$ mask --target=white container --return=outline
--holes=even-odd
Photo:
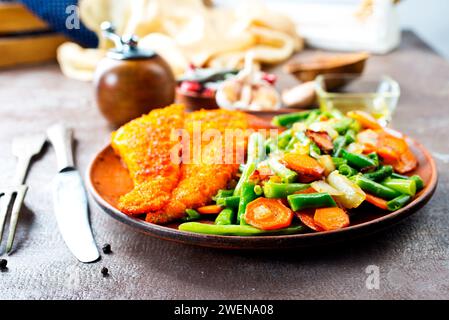
[[[362,0],[337,0],[329,1],[315,0],[313,1],[266,1],[265,3],[274,10],[280,11],[291,17],[297,26],[298,33],[305,38],[308,45],[313,47],[327,50],[350,51],[366,51],[376,54],[385,54],[396,48],[400,44],[401,32],[397,9],[392,0],[372,0],[372,9],[364,11],[365,14],[360,14]]]

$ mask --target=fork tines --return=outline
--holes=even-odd
[[[15,187],[1,188],[0,191],[0,244],[3,236],[3,231],[6,223],[7,217],[9,212],[11,212],[9,223],[9,230],[6,247],[6,252],[9,254],[12,248],[15,234],[20,211],[24,198],[28,188],[26,185],[13,186]]]

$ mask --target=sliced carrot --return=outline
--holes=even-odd
[[[200,207],[196,209],[200,214],[217,214],[221,212],[223,208],[221,206],[217,205],[210,205],[206,206]]]
[[[383,199],[377,197],[366,193],[366,197],[365,200],[370,203],[379,208],[384,210],[388,210],[387,203],[387,201]]]
[[[373,146],[369,144],[363,144],[363,154],[369,154],[375,152],[377,152],[377,149]]]
[[[326,231],[340,229],[348,226],[350,222],[349,217],[345,211],[341,208],[337,207],[331,207],[329,208],[320,208],[315,210],[314,221],[318,226]]]
[[[395,171],[402,174],[407,173],[417,168],[418,162],[416,158],[413,153],[409,150],[405,151],[407,152],[402,153],[399,160],[395,162],[391,163]]]
[[[399,159],[400,155],[408,150],[408,146],[404,139],[396,137],[382,130],[379,130],[378,133],[379,134],[377,143],[377,147],[379,155],[388,159]]]
[[[323,176],[324,172],[324,168],[319,164],[317,160],[307,155],[303,154],[290,153],[286,153],[283,158],[289,168],[293,170],[298,173],[299,177],[298,178],[299,182],[306,183],[314,181],[319,179]]]
[[[303,224],[309,228],[315,231],[323,231],[323,229],[315,223],[314,216],[314,209],[307,209],[295,212],[296,216],[300,219]]]
[[[398,161],[400,157],[400,153],[389,147],[380,147],[375,150],[375,151],[384,161],[385,164],[391,164]]]
[[[382,159],[384,164],[392,165],[396,172],[401,173],[406,173],[412,171],[417,167],[418,163],[417,159],[411,151],[403,135],[393,130],[386,128],[382,128],[378,129],[361,131],[357,136],[358,141],[362,143],[364,147],[363,153],[368,154],[366,153],[376,152]],[[372,145],[374,141],[376,141],[376,145]]]
[[[413,170],[417,167],[418,163],[414,155],[410,150],[405,140],[405,139],[394,136],[384,131],[379,131],[379,137],[377,147],[377,152],[383,160],[385,164],[391,164],[395,170],[400,173],[406,173]]]
[[[370,114],[366,112],[362,111],[351,111],[347,113],[347,116],[359,122],[362,126],[362,127],[370,129],[382,129],[382,127],[376,119]]]
[[[284,228],[289,226],[293,218],[293,214],[292,210],[287,207],[278,199],[269,199],[261,197],[251,202],[247,205],[245,216],[245,221],[249,224],[257,228],[264,230],[272,230]]]

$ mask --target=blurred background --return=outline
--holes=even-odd
[[[449,29],[449,21],[448,17],[449,13],[449,1],[443,0],[429,0],[425,1],[419,0],[406,0],[398,6],[402,27],[413,30],[419,35],[437,51],[447,59],[449,59],[449,39],[448,35]]]
[[[263,3],[271,10],[282,13],[294,22],[298,33],[309,46],[324,50],[345,51],[365,51],[376,54],[385,54],[397,48],[400,43],[400,31],[405,29],[414,31],[442,56],[449,60],[449,41],[447,35],[449,31],[449,1],[445,0],[267,0],[254,1],[218,0],[185,0],[178,3],[173,0],[162,2],[158,0],[130,1],[116,0],[112,1],[82,0],[86,7],[97,5],[99,9],[93,14],[87,14],[76,21],[78,0],[0,0],[0,59],[0,67],[4,67],[52,60],[56,58],[56,50],[61,44],[69,40],[86,48],[105,48],[98,41],[99,30],[93,22],[85,26],[86,21],[100,22],[101,17],[116,18],[124,12],[121,8],[134,6],[138,3],[158,3],[159,7],[172,7],[180,11],[179,6],[193,10],[192,14],[198,12],[198,3],[203,3],[208,6],[235,8],[245,6],[250,7],[252,2]],[[90,52],[81,52],[87,56],[83,61],[96,60]],[[75,77],[81,79],[90,77],[78,72]],[[76,48],[72,47],[71,57],[76,55]],[[142,14],[148,16],[151,10]],[[69,68],[62,66],[64,72]],[[244,15],[250,15],[249,10]],[[128,21],[128,27],[133,23]]]
[[[449,1],[445,0],[400,0],[397,8],[400,24],[403,29],[413,30],[440,54],[449,60],[449,39],[448,35],[449,31]],[[266,0],[264,1],[278,7],[296,5],[309,4],[313,3],[318,4],[344,5],[361,3],[361,0]],[[215,0],[216,3],[225,4],[236,3],[239,1],[231,0]]]

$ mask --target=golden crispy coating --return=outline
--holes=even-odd
[[[207,129],[216,129],[223,133],[227,129],[246,129],[248,126],[248,122],[247,115],[244,113],[236,111],[231,111],[220,109],[215,110],[203,110],[190,113],[186,118],[185,124],[185,128],[190,132],[192,132],[193,127],[196,123],[201,122],[201,128],[203,132]]]
[[[225,188],[238,171],[238,164],[228,164],[216,161],[218,156],[223,160],[226,152],[235,153],[235,147],[229,150],[226,148],[224,139],[212,139],[209,141],[202,141],[202,155],[200,161],[181,165],[181,177],[179,183],[172,193],[170,200],[164,208],[158,211],[148,213],[146,217],[146,221],[160,224],[169,222],[180,218],[185,215],[185,210],[189,208],[195,208],[206,205],[219,190]],[[195,112],[187,116],[185,123],[185,127],[191,134],[194,126],[201,122],[201,131],[203,132],[207,129],[215,129],[223,134],[226,129],[246,129],[248,125],[246,115],[242,113],[223,110],[217,110],[213,111],[203,111]]]
[[[180,166],[171,160],[170,155],[171,150],[179,142],[170,138],[173,129],[183,128],[185,114],[183,105],[173,105],[163,109],[157,109],[124,125],[112,134],[112,146],[127,167],[134,184],[133,190],[120,198],[118,206],[120,210],[127,214],[141,214],[161,209],[169,200],[172,190],[178,183],[180,171]]]
[[[121,211],[129,215],[136,215],[145,214],[148,212],[161,209],[168,203],[173,189],[175,188],[178,181],[177,177],[157,177],[153,179],[134,186],[133,190],[126,194],[120,197],[118,207]]]
[[[234,160],[236,144],[229,151],[225,144],[224,134],[226,129],[246,129],[248,125],[247,117],[244,113],[221,110],[207,111],[203,110],[186,115],[182,105],[173,105],[163,109],[158,109],[123,126],[112,135],[112,146],[127,167],[134,184],[134,189],[120,198],[118,206],[121,211],[127,214],[134,215],[146,213],[146,220],[155,223],[166,223],[184,217],[186,208],[196,208],[207,204],[219,189],[224,189],[238,171],[238,164],[223,164],[224,157],[231,156]],[[170,159],[170,153],[178,142],[176,139],[171,139],[172,129],[185,128],[190,136],[190,149],[192,149],[194,128],[199,129],[201,134],[208,129],[214,129],[222,135],[220,139],[210,138],[201,141],[201,159],[190,158],[191,162],[187,162],[180,165]]]
[[[146,221],[161,224],[183,217],[187,208],[195,208],[206,205],[211,199],[220,189],[224,189],[237,172],[239,164],[209,164],[201,163],[197,164],[193,163],[191,164],[183,164],[181,168],[181,178],[179,184],[173,191],[170,199],[167,205],[161,210],[157,212],[151,212],[147,214]],[[221,146],[214,143],[210,143],[204,147],[206,152]],[[202,159],[205,163],[208,160]]]

